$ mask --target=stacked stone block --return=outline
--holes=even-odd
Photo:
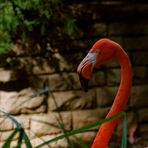
[[[128,132],[132,127],[136,127],[137,135],[134,136],[144,136],[148,135],[148,102],[147,98],[148,94],[148,72],[147,68],[148,62],[148,45],[147,41],[148,37],[148,23],[145,18],[141,18],[139,22],[130,21],[130,17],[132,17],[135,10],[134,6],[140,11],[136,11],[141,15],[148,10],[148,5],[131,5],[130,10],[128,5],[124,5],[121,10],[117,8],[111,13],[118,15],[119,17],[108,18],[110,17],[105,12],[101,14],[107,19],[99,19],[99,13],[96,12],[96,6],[93,8],[94,4],[92,1],[92,8],[86,14],[81,10],[83,14],[88,16],[94,22],[89,24],[84,32],[88,38],[84,39],[80,38],[69,43],[70,45],[65,45],[65,47],[70,49],[68,53],[61,54],[57,52],[53,55],[59,60],[59,67],[58,72],[55,67],[49,65],[48,61],[43,57],[34,57],[36,58],[21,56],[18,52],[15,58],[22,62],[21,63],[18,69],[21,67],[25,68],[26,77],[22,78],[22,72],[16,68],[6,68],[5,66],[1,66],[0,71],[0,108],[5,111],[10,113],[21,123],[30,139],[32,144],[34,147],[46,140],[48,140],[63,133],[59,121],[63,122],[65,130],[69,131],[83,127],[84,125],[92,123],[99,119],[100,120],[104,118],[112,104],[120,82],[120,66],[114,61],[110,61],[94,72],[89,84],[89,92],[85,93],[82,91],[76,69],[79,63],[87,52],[86,52],[96,40],[105,37],[107,37],[121,44],[130,57],[133,68],[133,83],[131,95],[126,110],[127,114]],[[8,119],[5,119],[0,115],[0,147],[8,137],[16,126]],[[98,128],[94,128],[85,133],[78,134],[77,137],[81,138],[86,142],[92,142]],[[50,144],[53,148],[58,146],[67,147],[67,143],[65,139],[62,139]],[[97,3],[100,8],[108,7],[110,14],[114,4],[104,3],[103,4]],[[121,135],[122,123],[119,123],[114,134],[115,136],[120,137]],[[48,86],[49,91],[40,95],[34,95],[41,89],[43,89]],[[76,9],[88,7],[87,3],[80,3]],[[18,136],[14,137],[12,145],[16,143]],[[77,17],[87,22],[88,21],[81,16]],[[6,59],[6,61],[13,58],[9,55]],[[126,15],[129,20],[124,20]],[[118,6],[121,8],[122,4]]]

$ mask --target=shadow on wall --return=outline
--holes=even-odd
[[[24,69],[22,70],[15,70],[11,69],[10,71],[10,69],[0,68],[0,90],[5,91],[19,91],[23,89],[28,87],[29,85],[28,76],[25,70],[24,72]]]
[[[0,59],[1,75],[0,82],[1,84],[0,89],[3,90],[9,91],[14,90],[18,91],[24,88],[27,88],[28,86],[36,88],[42,88],[48,85],[53,88],[53,87],[57,87],[58,84],[59,90],[63,90],[63,88],[68,90],[71,89],[80,89],[80,88],[79,84],[77,75],[75,74],[77,70],[77,67],[79,63],[83,58],[86,54],[90,47],[88,47],[89,42],[85,45],[86,40],[82,40],[82,47],[79,39],[78,45],[76,41],[71,43],[75,46],[68,52],[65,51],[59,52],[58,49],[53,49],[50,47],[47,48],[46,51],[33,47],[37,51],[33,52],[32,48],[31,50],[30,48],[26,50],[26,48],[22,49],[24,48],[20,44],[15,44],[13,49],[10,51],[1,55],[0,56],[1,61]],[[69,83],[68,87],[64,88],[65,87],[65,83]],[[4,75],[6,76],[7,74],[7,80],[4,80]],[[74,47],[78,49],[79,52],[75,51]],[[51,82],[49,82],[51,84],[47,84],[49,79],[50,79]],[[53,84],[52,78],[56,81]],[[72,83],[76,81],[78,82],[74,83]],[[50,75],[51,78],[49,78],[49,75]],[[70,42],[69,45],[71,44]],[[82,49],[81,51],[79,50]]]

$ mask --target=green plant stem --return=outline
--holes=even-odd
[[[66,131],[66,136],[70,136],[80,133],[85,132],[89,129],[96,127],[98,127],[98,125],[100,125],[111,120],[113,120],[120,117],[126,116],[126,113],[124,112],[120,112],[122,113],[119,113],[111,117],[107,118],[106,118],[103,120],[95,122],[96,123],[89,124],[81,128],[67,132]],[[61,134],[63,135],[58,136],[43,143],[37,146],[36,148],[39,148],[47,144],[48,143],[52,143],[50,142],[56,141],[60,139],[65,138],[65,134]],[[126,140],[126,138],[121,139],[124,140]],[[126,142],[121,142],[124,143]],[[125,146],[124,148],[126,148]]]

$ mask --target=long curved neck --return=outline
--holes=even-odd
[[[121,67],[121,80],[119,88],[116,96],[112,106],[109,112],[106,117],[109,117],[114,115],[118,113],[123,111],[124,110],[130,94],[132,82],[132,70],[130,61],[128,55],[124,52],[122,48],[119,50],[117,50],[117,57],[116,57],[118,62],[120,63]],[[103,124],[100,128],[93,143],[92,148],[107,148],[109,141],[114,130],[116,125],[120,118],[113,120]]]

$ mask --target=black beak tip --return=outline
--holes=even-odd
[[[84,91],[84,92],[88,92],[88,84],[89,80],[85,79],[80,73],[79,76],[79,77],[82,88]]]

